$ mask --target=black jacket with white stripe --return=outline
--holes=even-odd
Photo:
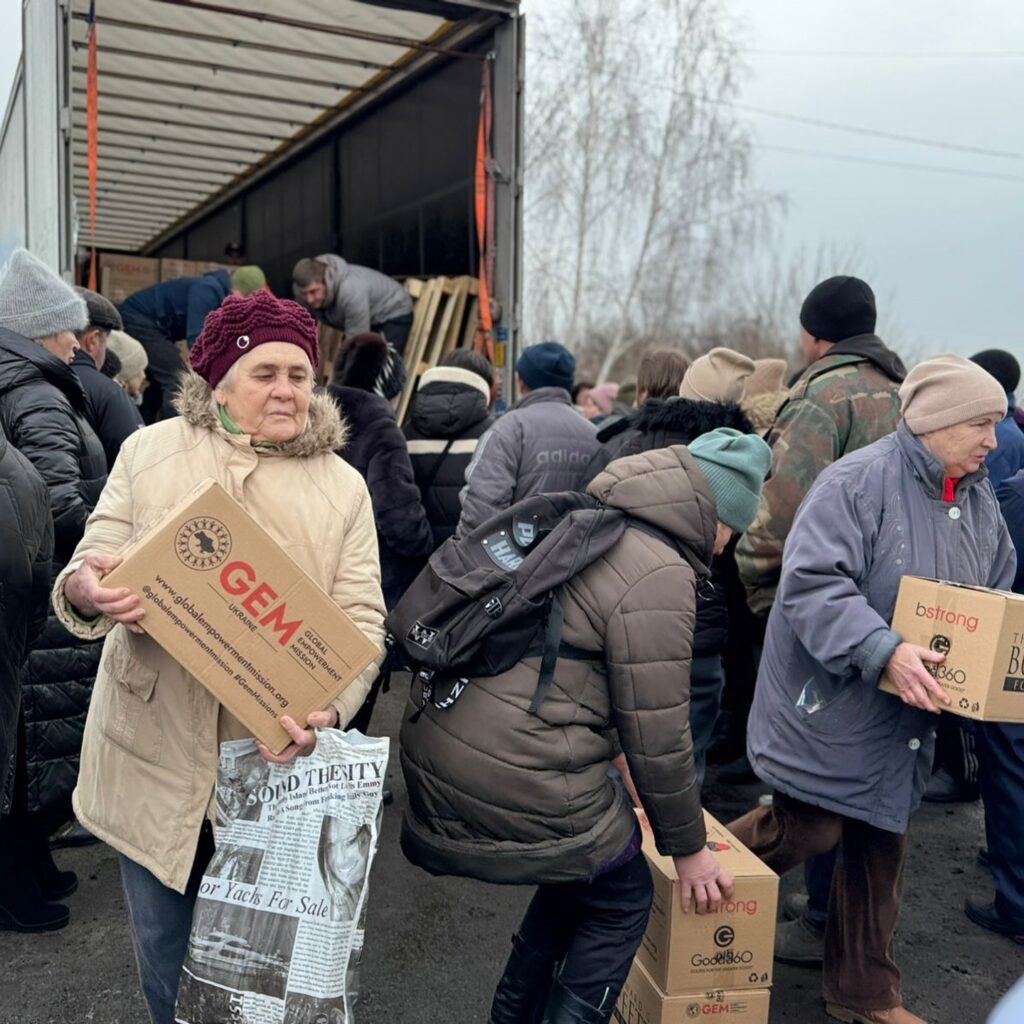
[[[417,484],[433,531],[435,545],[439,545],[453,535],[461,515],[460,492],[465,484],[465,472],[475,452],[478,440],[492,424],[494,419],[489,410],[489,389],[483,379],[471,371],[455,367],[435,367],[422,376],[404,429]]]

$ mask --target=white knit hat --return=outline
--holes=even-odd
[[[79,295],[47,266],[25,249],[16,249],[12,255],[0,283],[0,327],[4,328],[32,340],[43,338],[62,332],[83,330],[89,323],[86,303]]]

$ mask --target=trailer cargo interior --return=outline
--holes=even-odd
[[[478,274],[481,262],[475,213],[475,174],[485,66],[490,76],[491,157],[486,168],[492,186],[490,255],[499,337],[515,344],[519,299],[522,25],[517,0],[309,0],[301,5],[281,0],[95,0],[99,105],[96,245],[100,251],[200,261],[221,261],[229,244],[263,267],[276,294],[290,295],[290,267],[303,256],[333,251],[397,277]],[[24,53],[0,136],[0,162],[5,186],[0,208],[0,250],[24,243],[69,277],[78,276],[90,237],[87,132],[89,0],[24,0]]]

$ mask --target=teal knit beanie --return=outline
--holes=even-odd
[[[744,532],[755,518],[760,500],[763,483],[771,465],[771,451],[767,444],[755,434],[745,434],[735,429],[722,427],[701,435],[687,447],[704,474],[716,501],[718,520],[737,532]]]

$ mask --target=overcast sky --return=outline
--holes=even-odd
[[[728,0],[741,25],[750,71],[741,102],[775,111],[956,144],[1019,154],[1014,158],[999,158],[835,131],[747,112],[758,141],[756,173],[759,184],[787,195],[789,206],[782,231],[790,251],[831,243],[840,251],[860,250],[872,272],[871,283],[893,308],[886,311],[908,342],[925,352],[952,349],[967,354],[984,347],[1005,347],[1024,355],[1021,294],[1024,290],[1024,44],[1024,4],[1016,0],[857,0],[808,3],[804,0]],[[0,105],[5,106],[20,47],[20,1],[0,0]],[[1010,180],[891,167],[780,151],[768,147],[810,150],[842,157],[912,164],[1018,178]],[[838,51],[870,51],[871,57],[807,55]],[[891,54],[971,54],[975,56],[881,56]],[[526,0],[526,9],[555,1]]]

